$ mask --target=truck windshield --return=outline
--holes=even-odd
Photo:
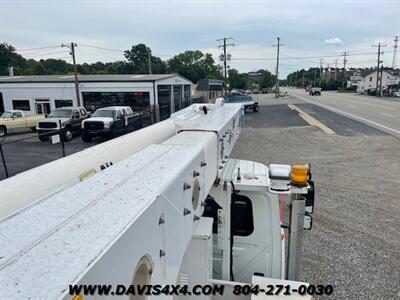
[[[115,114],[115,110],[96,110],[92,116],[95,117],[107,117],[114,118]]]
[[[51,118],[70,118],[71,116],[72,111],[70,110],[54,110],[54,111],[50,113],[48,117]]]
[[[10,118],[11,114],[11,112],[5,111],[1,116],[1,118]]]

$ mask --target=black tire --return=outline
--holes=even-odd
[[[253,112],[259,112],[259,106],[257,105],[253,105]]]
[[[81,136],[82,141],[87,142],[91,142],[92,138],[92,135],[88,134],[90,133],[83,132],[82,131]]]
[[[7,134],[7,128],[4,126],[0,126],[0,137],[6,136]]]
[[[67,142],[71,141],[73,137],[73,133],[71,129],[71,128],[68,127],[64,129],[64,141]]]
[[[45,142],[49,140],[49,136],[45,135],[40,135],[38,136],[40,141]]]

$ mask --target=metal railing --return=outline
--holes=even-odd
[[[0,155],[3,166],[4,167],[5,177],[8,178],[10,177],[10,173],[8,168],[7,165],[5,153],[4,148],[4,146],[32,139],[40,139],[40,137],[46,137],[59,136],[59,143],[61,147],[61,153],[62,157],[66,157],[65,148],[65,128],[61,128],[61,121],[58,127],[62,129],[59,129],[42,133],[38,133],[30,136],[17,139],[14,139],[9,141],[5,140],[8,136],[4,136],[2,140],[0,142]]]

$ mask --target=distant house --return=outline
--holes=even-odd
[[[215,100],[219,97],[223,96],[224,90],[224,81],[220,80],[206,79],[202,79],[198,81],[197,85],[194,85],[194,91],[193,102],[202,103],[215,103]]]
[[[357,73],[353,74],[347,82],[347,87],[355,86],[358,92],[362,93],[368,91],[368,89],[372,89],[376,88],[377,78],[377,70],[369,69],[356,74]],[[392,86],[400,84],[400,74],[399,70],[388,69],[384,69],[382,73],[382,83],[381,87],[383,91],[391,88]]]

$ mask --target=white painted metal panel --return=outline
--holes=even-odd
[[[186,146],[154,145],[73,187],[69,188],[34,205],[5,220],[0,223],[0,258],[0,279],[4,287],[1,291],[0,299],[24,299],[29,297],[36,298],[56,299],[63,295],[68,284],[77,283],[85,284],[102,282],[127,284],[132,280],[134,268],[141,256],[149,253],[154,264],[154,280],[158,283],[174,283],[177,277],[180,264],[196,224],[193,213],[184,216],[182,207],[192,208],[192,189],[184,190],[183,186],[185,182],[204,159],[204,155],[200,147]],[[160,236],[158,219],[163,212],[166,217],[164,237]],[[159,250],[165,247],[166,256],[160,259]],[[133,268],[126,268],[127,264],[131,264]],[[165,195],[176,195],[169,198]]]
[[[161,143],[175,134],[175,126],[173,121],[169,119],[137,131],[86,149],[76,153],[21,173],[0,182],[0,190],[2,191],[0,201],[0,219],[42,198],[79,182],[81,174],[86,171],[92,169],[100,172],[100,167],[103,163],[110,162],[115,163],[152,144]],[[23,186],[30,188],[20,188]]]

